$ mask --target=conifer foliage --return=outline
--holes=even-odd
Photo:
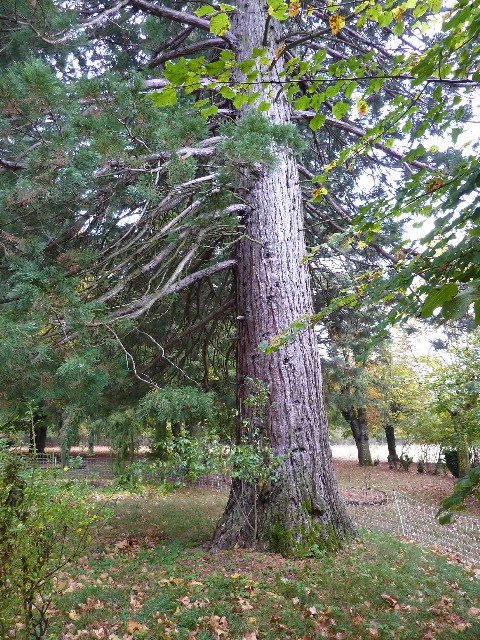
[[[392,268],[399,260],[392,236],[383,247],[375,239],[381,225],[368,212],[355,218],[355,201],[342,196],[356,187],[348,178],[368,166],[399,167],[401,171],[428,173],[422,144],[407,155],[394,147],[400,132],[423,136],[425,119],[443,127],[443,101],[428,90],[456,72],[454,66],[440,72],[419,43],[409,39],[438,8],[436,3],[343,3],[240,0],[235,4],[137,0],[114,2],[4,1],[0,2],[1,46],[0,240],[1,253],[0,290],[1,355],[15,373],[1,388],[6,388],[1,410],[12,415],[29,402],[57,416],[73,407],[92,413],[136,398],[174,378],[199,381],[206,390],[226,371],[235,347],[233,321],[236,317],[237,441],[242,442],[253,433],[281,463],[271,480],[262,484],[235,480],[227,509],[215,533],[214,547],[249,546],[274,548],[286,553],[305,553],[319,541],[332,548],[353,532],[334,481],[329,447],[318,351],[312,324],[313,310],[304,223],[319,224],[329,234],[332,253],[345,252],[345,242]],[[260,422],[251,395],[251,384],[269,389]],[[449,172],[439,158],[437,174]]]

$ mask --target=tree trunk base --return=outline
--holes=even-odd
[[[257,485],[234,479],[226,509],[216,529],[211,547],[213,551],[236,548],[248,548],[263,551],[276,552],[288,557],[304,557],[314,555],[320,551],[334,551],[340,547],[344,541],[356,535],[356,531],[349,518],[342,500],[329,497],[328,501],[318,497],[312,499],[312,491],[302,491],[292,483],[272,483],[261,488]]]

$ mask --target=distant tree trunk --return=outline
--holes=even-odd
[[[369,439],[367,425],[367,417],[365,408],[351,407],[342,411],[343,416],[350,426],[356,445],[359,464],[362,466],[372,466],[372,458],[369,446]]]
[[[59,435],[60,447],[60,451],[61,467],[67,467],[70,456],[71,440],[70,435],[70,431],[68,423],[63,416],[60,419],[60,426]]]
[[[399,463],[399,458],[396,449],[396,442],[394,426],[390,424],[384,428],[387,441],[388,451],[388,463],[394,466]]]
[[[89,455],[94,455],[95,435],[94,433],[91,429],[88,434],[88,451]]]
[[[468,445],[463,443],[457,448],[458,468],[458,477],[461,478],[468,474],[471,467],[470,462],[470,458],[469,449]]]
[[[238,343],[237,350],[237,441],[241,440],[254,419],[254,408],[244,401],[251,392],[249,381],[260,381],[270,392],[260,433],[275,455],[284,458],[275,481],[257,484],[234,480],[226,510],[217,527],[212,545],[214,549],[241,547],[267,548],[287,554],[303,554],[314,544],[334,547],[349,534],[354,534],[354,528],[339,494],[334,474],[323,397],[319,355],[316,337],[312,330],[304,331],[292,343],[265,357],[257,348],[262,341],[269,340],[295,319],[312,312],[312,301],[308,269],[301,261],[305,254],[303,205],[296,163],[291,153],[279,152],[275,170],[260,170],[254,175],[239,178],[239,193],[250,207],[244,221],[245,229],[244,237],[237,245],[238,274],[237,280]],[[264,6],[256,0],[239,0],[237,13],[232,17],[232,32],[240,47],[239,60],[249,57],[254,46],[262,48],[265,24]],[[275,124],[289,123],[289,107],[282,93],[275,90],[268,116]],[[272,20],[269,26],[269,40],[280,46],[279,22]],[[280,72],[282,64],[279,58],[276,69]]]
[[[32,423],[30,427],[29,440],[29,451],[33,453],[45,454],[45,449],[47,433],[47,427],[42,418],[37,415],[33,415],[33,426]]]

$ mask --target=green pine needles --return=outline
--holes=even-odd
[[[235,123],[231,122],[226,123],[220,127],[220,132],[226,139],[221,143],[219,151],[228,165],[237,167],[242,166],[251,171],[261,165],[269,169],[275,168],[278,160],[278,152],[285,149],[290,149],[296,153],[300,153],[305,147],[305,143],[294,126],[289,124],[284,125],[274,124],[258,113],[250,112],[243,118]]]

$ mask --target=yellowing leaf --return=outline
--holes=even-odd
[[[396,7],[398,8],[393,9],[392,14],[394,18],[397,22],[399,22],[403,19],[402,18],[404,11],[401,7]]]
[[[425,188],[425,192],[428,194],[432,193],[442,187],[444,183],[443,179],[439,177],[435,177],[437,178],[434,178],[428,182]]]
[[[242,575],[238,573],[234,573],[230,575],[230,578],[235,580],[236,579],[240,578],[241,576]]]
[[[300,0],[291,0],[290,5],[289,3],[288,13],[289,17],[293,17],[297,16],[300,12]]]
[[[314,189],[312,192],[312,196],[313,198],[317,198],[328,193],[327,189],[325,187],[321,187],[321,188]]]
[[[333,14],[329,19],[329,24],[332,31],[332,34],[335,35],[345,26],[345,18],[339,15],[335,14]]]
[[[274,59],[277,60],[283,52],[284,51],[286,46],[285,42],[282,42],[276,50],[274,54]]]
[[[80,618],[80,614],[76,612],[76,611],[72,609],[69,613],[68,615],[70,619],[75,621],[79,619]]]
[[[357,102],[357,111],[359,115],[363,117],[363,116],[367,114],[369,107],[366,101],[362,99]]]

